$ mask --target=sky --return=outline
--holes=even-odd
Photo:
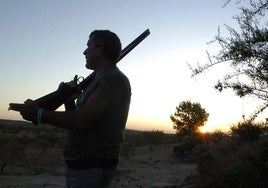
[[[13,111],[8,111],[8,104],[12,102],[24,102],[27,98],[36,99],[55,90],[62,81],[70,81],[76,74],[85,77],[92,72],[85,68],[85,59],[83,53],[85,49],[90,32],[96,29],[108,29],[114,32],[120,37],[123,48],[127,45],[147,28],[152,33],[145,40],[118,63],[118,67],[127,75],[131,83],[132,91],[132,98],[127,125],[128,129],[149,130],[159,130],[171,133],[175,132],[170,117],[175,111],[180,102],[187,100],[200,103],[203,108],[209,113],[209,119],[203,130],[208,131],[215,130],[227,130],[230,125],[242,119],[242,115],[249,115],[259,102],[252,99],[240,99],[230,91],[220,93],[213,89],[213,85],[229,68],[220,65],[192,79],[188,64],[194,67],[208,62],[206,51],[216,54],[218,47],[214,44],[208,44],[209,41],[213,40],[220,27],[224,35],[224,24],[236,27],[236,23],[232,18],[239,12],[234,2],[223,8],[224,0],[205,0],[201,1],[193,0],[102,0],[49,0],[43,1],[39,0],[1,0],[0,13],[0,83],[2,87],[0,95],[0,119],[7,119],[22,120],[18,113]]]

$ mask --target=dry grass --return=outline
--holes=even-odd
[[[149,146],[137,147],[135,151],[128,160],[124,159],[121,159],[118,168],[116,176],[110,188],[123,188],[142,187],[146,188],[148,187],[173,186],[179,187],[184,186],[186,187],[184,180],[188,175],[195,173],[196,165],[194,164],[187,164],[179,163],[172,153],[173,145],[164,146],[164,145],[154,146],[154,150],[149,150]],[[59,162],[61,153],[59,150],[52,150],[47,151],[45,155],[42,156],[42,150],[38,151],[34,150],[34,156],[40,160],[38,167],[34,164],[21,166],[22,167],[12,170],[16,170],[20,173],[28,174],[29,175],[9,176],[4,176],[0,177],[0,183],[1,187],[17,187],[21,188],[38,187],[64,187],[64,166],[62,162]],[[38,175],[35,173],[39,170],[43,172]],[[50,161],[54,156],[59,158],[51,161]],[[27,151],[29,155],[32,151],[31,149]],[[36,175],[30,175],[29,171]]]

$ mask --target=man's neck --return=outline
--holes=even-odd
[[[96,76],[97,76],[109,70],[116,68],[116,65],[110,64],[106,64],[102,65],[102,66],[95,70],[96,74]]]

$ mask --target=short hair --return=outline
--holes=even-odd
[[[89,37],[92,37],[93,35],[93,40],[96,45],[100,45],[103,46],[103,51],[106,57],[114,63],[116,64],[119,59],[121,52],[121,43],[119,37],[114,33],[108,30],[96,30],[92,32]]]

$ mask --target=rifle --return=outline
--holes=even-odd
[[[69,97],[84,90],[87,86],[93,79],[95,75],[95,72],[92,72],[91,74],[84,79],[79,83],[78,83],[76,87],[72,88],[69,92],[63,95],[61,94],[60,93],[59,89],[35,100],[40,107],[44,109],[54,111],[64,103],[66,102]],[[122,59],[133,49],[149,35],[150,33],[149,29],[147,29],[122,50],[119,58],[118,62]],[[21,107],[21,104],[10,103],[9,106],[9,110],[11,110],[20,111]],[[70,107],[68,108],[72,108],[74,107]]]

